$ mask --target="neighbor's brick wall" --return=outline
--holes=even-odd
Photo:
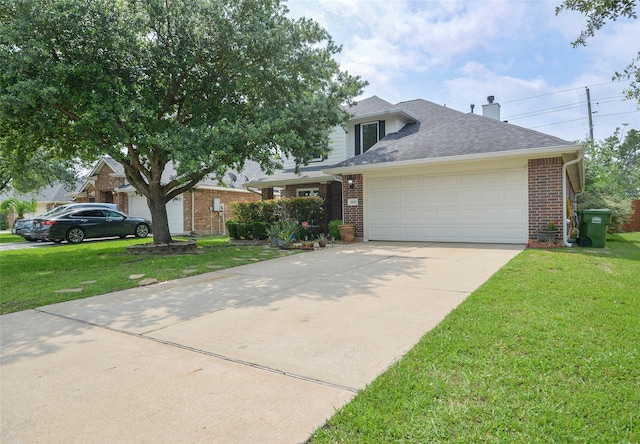
[[[356,174],[354,175],[344,175],[342,184],[343,196],[343,206],[344,218],[343,220],[345,224],[355,224],[356,230],[354,235],[358,238],[364,238],[364,229],[363,206],[364,201],[363,196],[363,178],[361,174]],[[358,198],[358,206],[348,206],[347,203],[349,198]],[[350,188],[348,184],[349,179],[353,181],[354,187]]]
[[[528,159],[529,214],[529,239],[536,239],[536,233],[551,220],[558,221],[559,228],[558,233],[558,238],[561,238],[562,234],[560,230],[564,225],[564,220],[562,200],[562,160],[559,156],[554,158],[534,159]]]
[[[195,190],[194,192],[194,232],[201,235],[208,234],[220,234],[225,232],[222,218],[218,212],[211,212],[210,209],[213,205],[214,198],[218,198],[224,205],[224,221],[232,219],[231,202],[251,202],[261,200],[261,195],[255,193],[249,192],[218,190]],[[192,191],[183,193],[184,205],[183,223],[185,231],[191,231],[192,227]]]
[[[125,182],[124,178],[111,175],[115,172],[105,163],[98,173],[97,178],[94,185],[89,185],[86,190],[88,195],[77,199],[77,203],[86,203],[90,201],[89,197],[93,197],[95,203],[115,203],[121,211],[128,213],[128,199],[126,193],[118,193],[113,191]]]

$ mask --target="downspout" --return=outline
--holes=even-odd
[[[566,173],[567,167],[577,163],[581,161],[583,157],[584,147],[579,153],[577,158],[569,162],[563,164],[562,169],[562,182],[563,216],[563,245],[566,247],[573,247],[567,240],[567,221],[566,217],[567,209],[567,180]],[[576,196],[580,194],[584,191],[584,174],[583,172],[581,179],[581,193],[577,193],[576,192]]]

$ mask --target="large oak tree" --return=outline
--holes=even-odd
[[[60,156],[92,158],[107,153],[123,165],[127,180],[146,198],[151,212],[155,243],[171,241],[165,203],[193,187],[206,175],[222,176],[230,166],[239,170],[247,159],[255,160],[268,172],[279,165],[280,154],[287,154],[302,163],[327,151],[330,129],[348,119],[340,107],[360,94],[366,83],[342,71],[334,58],[340,49],[317,23],[308,19],[291,19],[282,0],[0,0],[0,130],[13,136],[4,140],[14,148],[32,151],[43,146]],[[176,166],[174,177],[162,178],[169,162]]]

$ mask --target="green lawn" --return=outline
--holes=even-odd
[[[125,250],[128,245],[151,242],[151,238],[143,239],[130,238],[125,240],[87,241],[77,245],[64,244],[0,252],[0,314],[4,314],[64,301],[135,287],[139,282],[128,278],[134,274],[144,274],[146,278],[154,278],[161,282],[189,275],[194,275],[281,256],[293,253],[276,249],[259,246],[233,246],[227,238],[202,238],[197,241],[199,254],[172,256],[139,256],[127,254]],[[83,288],[79,293],[56,293],[57,290]],[[0,243],[12,236],[3,233],[0,237]]]
[[[23,237],[12,234],[8,231],[4,231],[6,232],[0,232],[0,244],[4,243],[15,242],[26,242],[26,241]]]
[[[609,237],[606,250],[582,249],[526,250],[515,258],[468,298],[440,324],[426,335],[408,354],[361,392],[313,436],[311,443],[420,443],[443,442],[474,443],[640,443],[640,232]]]

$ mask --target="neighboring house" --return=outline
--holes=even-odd
[[[37,192],[22,194],[17,194],[9,193],[0,195],[0,201],[4,200],[11,197],[15,197],[20,200],[27,201],[35,199],[37,203],[36,211],[33,213],[29,213],[25,214],[25,218],[28,218],[45,213],[55,207],[65,204],[72,203],[71,199],[67,196],[70,191],[65,184],[58,183],[53,185],[48,186]],[[16,216],[12,211],[7,215],[9,226],[13,226]]]
[[[283,197],[315,195],[325,198],[326,220],[341,219],[356,226],[356,236],[366,241],[380,240],[503,243],[523,244],[536,237],[536,232],[550,220],[562,222],[566,217],[566,203],[569,198],[576,209],[575,194],[583,191],[584,173],[582,158],[584,147],[555,137],[500,121],[500,105],[491,98],[483,108],[483,116],[461,112],[421,99],[392,104],[374,96],[364,100],[348,110],[353,116],[345,128],[336,128],[331,135],[332,150],[327,158],[317,159],[296,173],[293,159],[284,159],[284,170],[248,183],[250,187],[261,188],[263,199],[273,198],[273,188],[282,188]]]
[[[170,232],[174,235],[191,233],[202,234],[218,234],[226,232],[224,222],[231,218],[231,202],[246,202],[260,200],[261,196],[242,187],[251,178],[262,174],[258,165],[248,161],[244,170],[240,173],[230,170],[223,179],[224,185],[219,184],[215,179],[204,179],[193,189],[184,193],[166,204]],[[146,199],[127,183],[122,165],[110,157],[105,156],[96,163],[82,185],[75,192],[68,194],[77,202],[92,202],[115,203],[123,211],[133,216],[151,218]],[[175,172],[169,165],[162,176],[167,181]]]

